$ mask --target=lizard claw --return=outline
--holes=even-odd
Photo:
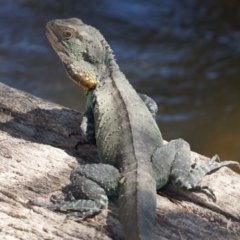
[[[198,191],[203,192],[208,195],[210,195],[214,202],[216,202],[216,195],[215,195],[213,190],[207,186],[204,185],[204,186],[199,185],[194,188],[190,190],[193,191]],[[202,190],[209,190],[207,191],[211,193],[210,194],[206,193],[207,192]]]
[[[75,136],[82,136],[82,135],[80,131],[75,131],[70,133],[69,132],[69,136],[68,134],[69,138],[71,138]]]

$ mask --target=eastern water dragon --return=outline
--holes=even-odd
[[[75,192],[71,197],[71,201],[64,201],[51,207],[57,209],[72,212],[76,215],[84,217],[90,216],[99,212],[108,205],[108,196],[119,196],[120,218],[125,238],[129,240],[147,240],[152,239],[152,233],[155,219],[156,205],[156,190],[161,188],[170,180],[174,186],[189,189],[199,188],[198,183],[204,176],[212,171],[227,165],[239,165],[239,162],[232,161],[216,162],[217,157],[213,157],[206,165],[191,167],[190,148],[188,143],[181,139],[171,141],[164,146],[161,134],[154,118],[157,110],[157,105],[152,99],[135,91],[117,65],[112,50],[100,32],[94,28],[85,24],[80,19],[73,18],[61,20],[54,20],[47,23],[46,30],[47,36],[52,46],[62,61],[68,75],[76,84],[83,88],[87,97],[87,106],[80,127],[82,133],[88,141],[95,142],[99,153],[101,164],[88,164],[78,167],[72,171],[70,178]]]

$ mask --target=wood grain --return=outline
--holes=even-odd
[[[69,176],[72,169],[79,164],[87,162],[97,162],[97,151],[92,146],[84,144],[75,152],[74,146],[79,138],[69,138],[69,133],[77,131],[82,115],[77,112],[17,90],[0,83],[0,223],[0,239],[104,239],[123,239],[123,235],[119,221],[117,199],[110,199],[109,208],[95,217],[85,221],[75,218],[65,219],[65,214],[30,205],[27,203],[31,199],[47,202],[52,194],[62,196],[66,193],[69,183]],[[170,183],[157,194],[157,212],[154,230],[154,239],[240,239],[240,175],[225,167],[203,178],[201,185],[208,185],[214,192],[216,200],[207,192],[192,192],[174,188]],[[192,151],[192,161],[206,161],[209,159]]]

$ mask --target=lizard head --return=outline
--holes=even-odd
[[[46,34],[52,46],[61,59],[63,63],[67,73],[69,75],[70,79],[83,88],[84,91],[88,91],[95,87],[98,83],[103,77],[106,73],[107,66],[110,60],[113,55],[110,48],[101,34],[94,28],[85,24],[79,19],[73,18],[69,18],[71,19],[55,20],[51,21],[47,23],[46,28]]]

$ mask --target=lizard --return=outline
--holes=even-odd
[[[68,19],[58,19],[48,22],[46,26],[46,35],[53,48],[60,58],[70,79],[83,89],[87,98],[86,111],[80,124],[81,133],[86,139],[95,143],[99,153],[100,163],[94,163],[79,166],[72,171],[70,177],[74,191],[69,194],[70,201],[63,201],[57,204],[48,204],[48,207],[68,212],[72,215],[83,217],[88,217],[98,213],[108,206],[108,196],[119,196],[119,213],[125,239],[130,240],[147,240],[152,239],[156,210],[156,191],[170,182],[177,187],[188,189],[202,188],[199,183],[205,175],[224,166],[233,165],[239,166],[239,162],[231,161],[216,162],[219,156],[215,156],[203,165],[191,165],[190,146],[187,142],[181,139],[173,140],[163,145],[163,138],[154,118],[157,111],[157,105],[151,98],[145,95],[138,94],[120,70],[110,47],[100,32],[93,27],[83,23],[80,19],[72,18]]]

